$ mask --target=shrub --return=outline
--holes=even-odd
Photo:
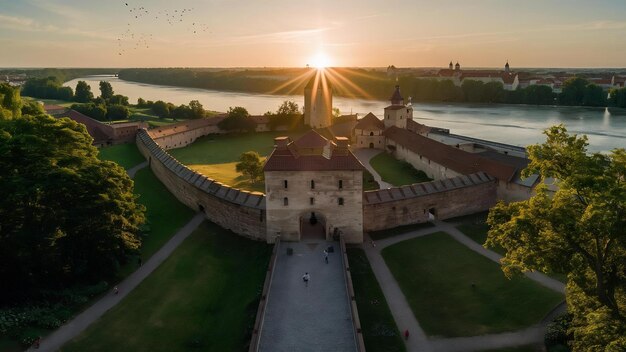
[[[33,343],[40,337],[37,333],[33,331],[28,330],[23,332],[22,332],[19,337],[20,344],[25,347],[29,347],[33,345]]]
[[[554,319],[548,326],[546,332],[544,336],[544,343],[547,348],[555,347],[560,346],[568,346],[568,340],[571,338],[568,334],[568,330],[572,319],[570,315],[566,314],[567,315],[560,316]]]

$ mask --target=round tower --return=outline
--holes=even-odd
[[[330,126],[332,122],[332,86],[322,70],[318,70],[309,81],[305,87],[304,92],[304,123],[314,129],[321,128],[325,128]]]

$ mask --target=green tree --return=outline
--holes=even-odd
[[[249,114],[247,110],[242,107],[230,107],[226,118],[225,118],[217,124],[219,128],[228,131],[240,131],[253,132],[256,128],[256,124],[253,120],[249,118]]]
[[[300,114],[300,110],[299,109],[298,104],[293,101],[287,100],[285,100],[279,107],[276,112],[276,115],[285,116],[295,115],[299,115]]]
[[[0,305],[38,295],[41,290],[58,290],[76,283],[90,283],[113,278],[129,254],[137,250],[140,244],[139,227],[144,222],[143,207],[137,204],[132,182],[123,168],[112,162],[98,160],[98,152],[84,126],[66,118],[56,119],[45,115],[33,116],[27,115],[16,119],[0,121],[0,216],[2,223],[0,230],[0,281],[4,284],[0,294]]]
[[[263,179],[263,166],[260,157],[258,153],[254,151],[249,151],[241,154],[239,158],[239,162],[236,164],[236,171],[249,178],[252,183],[256,183]]]
[[[161,118],[165,118],[169,117],[170,113],[170,108],[167,103],[161,100],[155,101],[151,108],[154,113],[159,117]]]
[[[146,107],[147,103],[144,99],[140,97],[137,102],[137,107],[141,108]]]
[[[110,82],[106,81],[100,81],[99,84],[99,88],[101,93],[100,97],[106,101],[107,101],[113,97],[114,93],[113,87],[111,86]]]
[[[188,106],[190,110],[189,114],[189,118],[197,119],[202,118],[205,116],[205,111],[201,103],[197,100],[191,100]]]
[[[92,92],[91,91],[91,87],[84,81],[78,81],[75,91],[74,99],[76,102],[83,103],[87,103],[91,101],[94,97]]]
[[[543,85],[532,85],[522,90],[523,94],[523,102],[527,104],[538,105],[550,105],[555,103],[555,94],[550,87]]]
[[[18,88],[13,88],[8,84],[4,83],[0,83],[0,108],[6,112],[0,111],[0,117],[6,116],[5,118],[11,117],[16,118],[21,116],[21,107],[22,105],[20,93]]]
[[[108,104],[119,105],[129,106],[129,100],[127,96],[122,95],[118,94],[119,95],[114,95],[109,98],[108,100]]]
[[[574,77],[569,79],[564,82],[562,87],[562,91],[559,95],[559,102],[561,105],[578,106],[583,105],[583,101],[585,94],[585,88],[589,83],[586,79],[578,77]]]
[[[612,105],[618,107],[622,108],[626,108],[626,88],[622,88],[620,89],[613,89],[611,92],[610,97],[611,95],[610,101]]]
[[[489,212],[488,222],[491,228],[486,242],[487,246],[502,246],[507,252],[501,262],[506,276],[522,271],[535,270],[547,273],[559,272],[568,274],[567,299],[569,310],[573,316],[571,328],[574,336],[573,350],[617,351],[626,349],[626,319],[624,313],[626,306],[626,150],[617,148],[608,154],[587,154],[587,136],[569,135],[563,124],[546,129],[547,140],[544,144],[528,146],[530,163],[523,175],[535,173],[540,175],[542,181],[555,178],[558,189],[553,193],[542,183],[536,188],[536,194],[528,200],[509,204],[499,203]]]
[[[101,121],[105,121],[107,114],[107,108],[106,106],[93,103],[89,103],[85,104],[72,104],[71,109],[79,112],[94,119]]]
[[[485,84],[481,81],[471,80],[463,80],[461,87],[464,93],[465,99],[468,102],[482,102],[484,98],[483,89]]]
[[[607,100],[607,94],[600,86],[593,84],[589,84],[585,87],[582,105],[587,106],[606,106]]]
[[[108,120],[124,120],[128,119],[130,115],[130,111],[129,110],[126,106],[122,105],[114,104],[116,105],[109,105],[107,106],[106,117]]]

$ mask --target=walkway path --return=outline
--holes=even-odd
[[[327,242],[323,240],[309,240],[302,242],[282,242],[280,246],[262,329],[260,333],[260,352],[312,351],[356,351],[356,344],[339,249],[337,242]],[[329,253],[329,264],[324,263],[323,250],[330,245],[334,246],[334,253]],[[305,286],[302,277],[306,271],[310,274],[309,285]],[[293,248],[293,255],[287,255],[286,251],[288,247]]]
[[[77,336],[98,319],[106,312],[112,308],[137,286],[161,264],[205,219],[205,214],[198,213],[183,227],[158,251],[146,262],[132,274],[123,281],[117,285],[120,293],[116,295],[112,293],[107,294],[91,306],[42,340],[40,348],[36,350],[31,348],[29,351],[55,351],[68,342]]]
[[[145,161],[127,170],[127,173],[131,179],[134,178],[135,174],[140,170],[148,166],[148,161]]]
[[[357,158],[373,176],[378,183],[380,188],[381,189],[391,188],[395,186],[382,180],[382,178],[375,169],[371,166],[370,161],[373,157],[379,154],[384,151],[376,149],[370,148],[372,149],[364,149],[360,148],[362,149],[357,149],[352,152]]]
[[[400,331],[409,330],[411,335],[406,344],[408,351],[430,351],[435,352],[472,351],[526,345],[542,342],[545,325],[539,324],[525,329],[512,332],[459,338],[453,338],[429,339],[421,328],[397,282],[388,268],[379,252],[386,247],[406,240],[427,235],[441,231],[448,233],[455,239],[472,250],[494,261],[499,263],[500,255],[483,247],[461,232],[452,224],[440,221],[434,221],[435,227],[425,228],[380,240],[372,246],[368,235],[363,246],[374,273],[382,289],[393,316]],[[558,292],[564,293],[566,285],[540,273],[525,273],[526,276],[542,285]]]

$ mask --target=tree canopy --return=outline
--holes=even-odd
[[[242,173],[246,177],[250,179],[252,183],[256,183],[263,178],[263,166],[261,161],[260,156],[257,152],[253,151],[249,151],[241,154],[239,161],[236,165],[236,171]]]
[[[107,101],[113,97],[114,93],[114,91],[112,85],[107,81],[100,81],[99,84],[99,88],[101,93],[100,97],[106,101]]]
[[[269,121],[268,125],[271,130],[275,130],[278,126],[284,126],[289,129],[293,129],[300,126],[303,121],[303,116],[299,109],[298,104],[293,101],[286,100],[280,105],[275,113],[268,112],[264,115],[269,116]]]
[[[0,120],[0,219],[0,282],[4,283],[0,295],[0,305],[35,296],[42,290],[63,288],[76,283],[89,283],[113,277],[128,255],[140,246],[139,227],[144,221],[144,208],[136,203],[132,182],[123,168],[114,163],[97,159],[98,152],[84,126],[66,118],[57,119],[41,114]]]
[[[535,195],[528,200],[509,204],[499,203],[490,211],[488,222],[491,228],[486,242],[488,246],[500,245],[507,251],[502,261],[503,270],[508,275],[527,270],[537,270],[546,273],[559,272],[568,274],[567,293],[568,307],[573,316],[571,329],[574,337],[573,350],[598,350],[615,351],[626,350],[626,150],[617,148],[608,154],[587,154],[587,136],[569,135],[564,126],[560,125],[546,129],[547,139],[545,143],[527,148],[530,163],[524,174],[538,173],[543,181],[555,179],[557,190],[552,193],[545,184],[538,185]]]
[[[84,81],[78,81],[75,92],[74,99],[76,102],[83,103],[87,103],[91,101],[94,97],[92,92],[91,91],[91,87]]]
[[[256,127],[256,123],[248,117],[250,116],[247,110],[243,107],[230,107],[228,112],[227,117],[218,123],[218,127],[224,130],[231,131],[241,131],[251,132],[255,131]]]

